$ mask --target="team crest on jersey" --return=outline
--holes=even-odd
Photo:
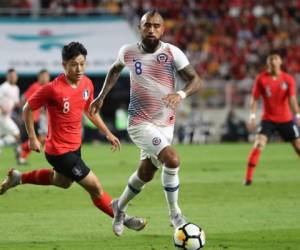
[[[89,96],[89,92],[88,89],[84,89],[83,94],[83,98],[85,101],[88,100]]]
[[[157,55],[157,62],[160,63],[164,63],[168,61],[168,55],[164,53],[161,53]]]
[[[282,82],[281,85],[281,89],[285,90],[289,87],[288,86],[286,82]]]
[[[152,142],[154,146],[156,146],[160,144],[161,143],[161,139],[158,137],[156,137],[152,139]]]

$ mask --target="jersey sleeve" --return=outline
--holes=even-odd
[[[174,64],[177,71],[181,70],[182,69],[188,65],[190,64],[189,61],[186,56],[179,48],[175,46],[170,44],[171,53],[172,53],[174,60]]]
[[[260,78],[259,75],[255,80],[253,85],[252,92],[252,97],[257,100],[257,98],[258,100],[261,94]]]
[[[128,45],[125,45],[123,46],[119,49],[117,61],[123,65],[125,66],[125,59],[124,59],[127,46]]]
[[[51,97],[54,93],[53,92],[52,84],[46,84],[37,91],[32,95],[30,97],[28,100],[28,103],[31,109],[34,110],[38,109],[41,107],[46,105],[49,101]]]
[[[291,76],[289,77],[289,81],[288,96],[292,97],[290,96],[296,96],[296,84],[295,79]]]

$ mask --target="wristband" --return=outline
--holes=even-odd
[[[300,119],[300,113],[298,113],[295,115],[296,119]]]
[[[252,119],[256,119],[256,114],[254,113],[250,113],[249,117],[250,121]]]
[[[181,99],[185,99],[186,97],[186,93],[184,91],[180,90],[176,92],[181,98]]]

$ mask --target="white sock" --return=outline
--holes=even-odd
[[[178,175],[179,167],[175,168],[169,168],[165,166],[163,168],[161,178],[162,176],[162,184],[164,188],[165,196],[168,204],[169,210],[171,216],[181,212],[181,211],[178,205],[179,182],[179,177]]]
[[[130,177],[127,185],[119,199],[118,204],[118,206],[121,211],[125,211],[127,209],[127,205],[129,202],[131,200],[142,190],[145,184],[145,182],[140,179],[137,174],[137,171],[130,176]]]

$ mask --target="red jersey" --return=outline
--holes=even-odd
[[[266,71],[265,71],[260,74],[257,77],[252,90],[252,96],[257,100],[261,96],[263,100],[263,110],[262,119],[270,121],[279,123],[291,121],[293,118],[289,103],[289,97],[295,96],[296,92],[296,86],[294,78],[290,75],[282,71],[278,77],[279,78],[275,78]]]
[[[43,106],[47,107],[48,128],[48,132],[45,144],[45,152],[51,155],[58,155],[77,150],[81,144],[81,132],[82,128],[81,124],[84,111],[88,111],[89,105],[93,99],[94,89],[92,82],[88,77],[84,76],[76,88],[73,87],[68,83],[64,74],[60,75],[51,82],[43,86],[29,98],[28,103],[32,110],[36,110]]]
[[[31,84],[29,88],[25,91],[23,95],[25,99],[25,100],[29,100],[30,96],[31,96],[43,86],[44,85],[42,85],[38,82],[33,82],[35,83]],[[38,109],[33,111],[33,117],[35,122],[38,122],[39,121],[41,109]]]

